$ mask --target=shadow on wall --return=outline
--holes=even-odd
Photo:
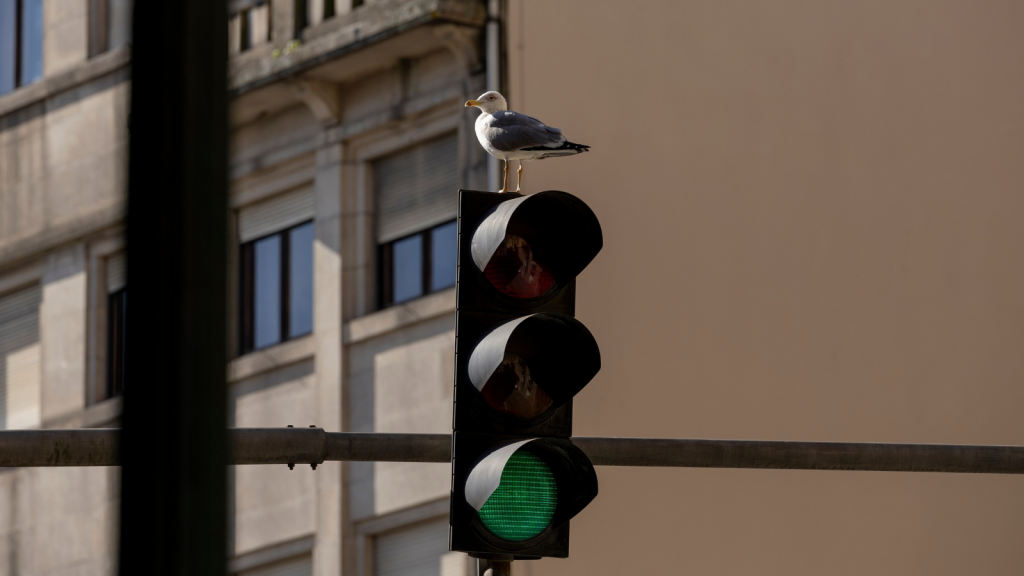
[[[447,433],[451,430],[454,353],[454,315],[444,315],[410,325],[352,345],[348,348],[348,406],[349,430],[356,432],[415,433]],[[449,466],[399,463],[350,463],[349,485],[352,517],[358,519],[385,513],[424,501],[447,495],[450,488],[450,471]]]

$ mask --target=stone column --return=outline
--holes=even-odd
[[[342,144],[334,143],[317,150],[315,184],[316,204],[314,258],[314,308],[316,348],[316,371],[318,412],[316,424],[329,432],[342,431],[343,384],[342,327],[341,192]],[[342,553],[343,493],[342,466],[340,462],[325,462],[317,470],[317,503],[316,542],[313,553],[313,575],[318,576],[339,576],[341,572]]]
[[[42,381],[40,414],[43,424],[81,410],[85,407],[86,395],[86,339],[87,305],[86,260],[84,244],[79,243],[67,248],[56,250],[47,257],[42,286],[43,297],[40,312],[40,335],[42,366]]]

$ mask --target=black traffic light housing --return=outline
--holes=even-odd
[[[602,249],[601,227],[592,211],[579,199],[565,192],[549,191],[527,196],[460,190],[453,471],[450,548],[493,560],[568,556],[568,521],[597,495],[597,477],[587,457],[571,443],[572,399],[600,370],[600,353],[592,334],[574,317],[576,277]],[[545,492],[535,507],[515,508],[530,518],[519,526],[509,522],[504,499],[524,498],[531,489]],[[515,471],[500,483],[506,469],[541,474],[542,484],[515,485]]]

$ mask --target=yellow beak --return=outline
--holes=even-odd
[[[476,100],[470,100],[465,103],[465,107],[472,107],[481,105],[481,102]]]

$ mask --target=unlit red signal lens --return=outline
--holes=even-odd
[[[555,284],[553,271],[543,257],[523,238],[511,234],[506,236],[488,262],[484,272],[490,284],[507,296],[519,299],[529,299],[541,296],[548,292]]]
[[[557,486],[551,470],[545,462],[526,449],[520,448],[508,460],[502,472],[499,486],[488,498],[478,513],[482,524],[494,535],[509,541],[523,541],[541,534],[551,522],[557,505]]]

